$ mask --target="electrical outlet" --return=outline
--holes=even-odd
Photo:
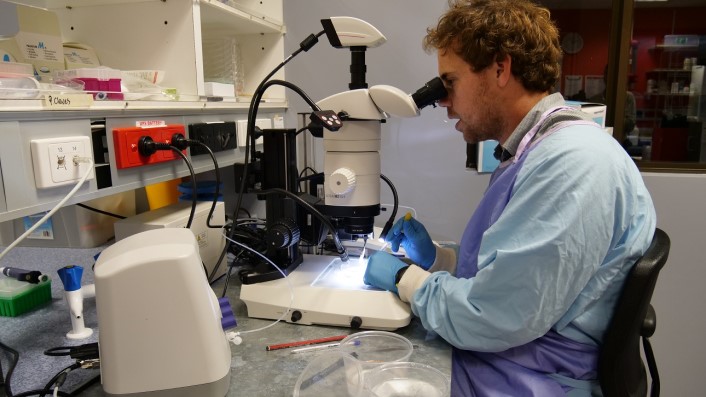
[[[180,158],[173,150],[160,150],[149,156],[142,156],[138,150],[138,142],[141,137],[145,136],[149,136],[156,142],[160,142],[169,144],[173,135],[177,133],[185,135],[184,126],[179,124],[149,128],[132,127],[122,128],[114,128],[113,133],[116,168],[122,169],[141,166],[180,159]],[[181,152],[186,154],[185,150]]]
[[[247,129],[247,120],[237,120],[237,139],[239,147],[245,147],[246,143]],[[263,129],[272,129],[272,119],[257,119],[255,125]],[[259,137],[256,141],[256,145],[261,145],[263,142],[263,138]]]
[[[214,153],[222,151],[237,149],[236,130],[235,122],[229,122],[197,123],[189,125],[189,138],[200,141],[211,149]],[[192,156],[209,153],[201,145],[194,145],[190,147],[190,152]]]
[[[72,136],[68,137],[51,138],[31,140],[30,145],[32,156],[36,188],[48,188],[70,184],[81,179],[86,172],[90,172],[88,179],[94,179],[94,173],[92,165],[87,163],[74,163],[74,157],[83,157],[93,159],[90,138],[86,136]]]

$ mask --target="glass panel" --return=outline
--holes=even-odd
[[[538,2],[549,9],[552,17],[559,29],[562,48],[564,52],[562,68],[562,76],[555,89],[563,94],[566,100],[606,104],[606,69],[609,59],[609,49],[611,10],[611,0],[588,1],[541,0]],[[596,120],[611,127],[613,123],[605,119],[605,112],[603,117]]]
[[[584,101],[589,100],[604,103],[605,97],[605,88],[604,71],[608,61],[608,47],[610,31],[610,25],[605,21],[611,21],[610,1],[596,2],[568,1],[556,0],[544,0],[539,2],[550,9],[552,18],[559,28],[562,47],[564,51],[562,70],[563,74],[560,83],[560,90],[566,99]]]
[[[706,56],[706,0],[671,0],[664,2],[635,2],[632,47],[631,83],[630,87],[636,99],[637,121],[635,132],[630,136],[628,150],[643,168],[664,166],[691,169],[706,169],[706,130],[703,125],[706,114],[704,67]]]

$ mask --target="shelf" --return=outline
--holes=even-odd
[[[178,101],[145,99],[163,99],[159,97],[128,97],[124,100],[95,101],[88,93],[71,93],[71,102],[50,106],[43,97],[36,99],[0,99],[0,157],[2,161],[0,173],[0,222],[51,209],[72,186],[43,189],[36,189],[30,145],[32,140],[66,136],[89,136],[94,144],[103,142],[106,164],[99,166],[104,175],[88,182],[67,204],[71,204],[136,189],[151,184],[189,175],[188,167],[180,161],[169,162],[119,170],[112,162],[116,152],[112,136],[112,130],[149,121],[188,126],[196,123],[241,122],[247,118],[251,98],[242,96],[240,101],[230,100],[216,101],[205,96],[205,68],[222,61],[218,59],[204,59],[203,42],[214,38],[237,39],[245,73],[243,93],[252,92],[266,74],[284,60],[284,33],[282,0],[43,0],[8,0],[13,3],[49,10],[57,16],[60,34],[62,42],[77,42],[94,49],[101,64],[119,70],[164,70],[164,77],[159,86],[179,93]],[[259,108],[263,118],[281,117],[288,107],[284,86],[271,88]],[[244,160],[245,152],[243,147],[215,153],[219,166],[227,167]],[[196,175],[213,170],[214,166],[209,155],[189,155]],[[103,130],[95,131],[96,122],[105,125]],[[284,79],[283,68],[273,78]],[[46,90],[37,95],[49,95]]]
[[[227,5],[217,0],[201,0],[200,2],[204,7],[201,8],[202,26],[204,33],[208,33],[228,35],[277,33],[285,33],[285,28],[281,21],[277,21],[269,17],[265,16],[254,15],[244,11]]]
[[[683,69],[671,68],[658,68],[647,71],[647,73],[660,73],[687,74],[691,74],[692,70]]]
[[[217,0],[199,0],[198,3],[204,6],[201,10],[202,21],[211,29],[227,33],[238,34],[285,33],[285,28],[282,22],[265,15],[256,15],[229,5]],[[162,0],[7,0],[11,2],[54,11],[65,9],[72,9],[84,7],[92,7],[110,5],[123,5],[132,3],[163,2]]]
[[[156,110],[167,113],[177,113],[187,110],[200,110],[204,112],[218,112],[236,110],[248,111],[250,102],[243,102],[219,101],[218,102],[202,101],[96,101],[90,106],[86,107],[65,108],[60,110],[47,107],[42,99],[16,100],[0,100],[0,120],[6,118],[6,112],[45,112],[53,117],[67,112],[76,113],[87,113],[82,117],[92,117],[91,114],[103,116],[117,112],[121,113],[146,110],[151,111]],[[288,105],[287,100],[274,100],[260,103],[260,109],[286,109]]]
[[[160,84],[162,88],[176,90],[182,98],[196,101],[196,105],[184,105],[188,108],[201,107],[198,101],[205,98],[206,70],[217,70],[225,62],[223,57],[206,58],[203,49],[203,40],[224,39],[236,39],[245,73],[242,93],[252,93],[264,77],[284,59],[284,34],[286,30],[281,21],[281,2],[259,2],[244,0],[223,2],[214,0],[94,0],[12,0],[16,3],[47,9],[57,15],[63,41],[80,43],[94,49],[102,65],[121,70],[164,70],[164,79]],[[285,87],[273,87],[267,94],[284,102]],[[241,105],[228,105],[224,103],[216,105],[208,104],[203,108],[240,108]],[[161,108],[161,105],[135,103],[137,108]],[[284,78],[283,69],[273,78]],[[106,25],[108,15],[111,23]]]
[[[689,97],[691,93],[645,93],[645,97],[653,96],[672,97]]]
[[[663,50],[669,52],[695,52],[699,50],[699,46],[687,46],[671,45],[657,44],[649,50]]]

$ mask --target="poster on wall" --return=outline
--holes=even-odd
[[[586,96],[589,101],[595,101],[604,97],[605,85],[602,75],[585,75],[585,88]]]
[[[581,91],[583,83],[583,75],[566,75],[564,81],[564,87],[563,96],[566,98],[570,98],[576,95]]]

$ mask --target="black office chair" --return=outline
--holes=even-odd
[[[656,316],[650,302],[659,272],[666,263],[670,248],[670,239],[664,231],[656,229],[651,245],[629,274],[618,302],[609,327],[605,334],[598,365],[599,380],[604,397],[640,397],[647,396],[647,382],[645,369],[640,353],[640,338],[642,338],[645,355],[651,378],[651,397],[659,397],[659,376],[649,338],[653,335],[656,327]]]

